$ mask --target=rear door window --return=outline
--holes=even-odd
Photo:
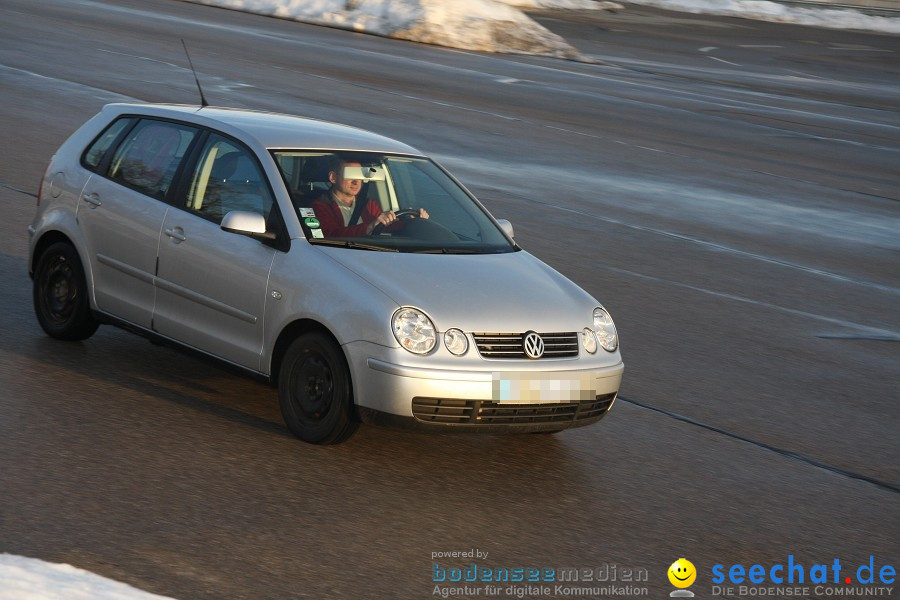
[[[158,199],[163,200],[168,192],[182,158],[198,132],[196,128],[181,124],[145,119],[138,123],[119,146],[110,163],[108,176],[131,188]]]
[[[83,159],[83,165],[92,170],[96,170],[113,143],[125,129],[129,125],[132,123],[132,119],[127,117],[118,119],[113,123],[99,136],[95,140],[88,148],[85,153]]]

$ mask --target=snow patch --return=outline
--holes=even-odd
[[[620,10],[624,8],[620,3],[601,0],[496,0],[514,7],[530,10],[557,9]]]
[[[144,592],[126,584],[111,580],[67,564],[53,564],[36,559],[8,554],[0,554],[0,600],[172,600],[172,599]]]
[[[900,18],[870,15],[851,9],[809,8],[792,6],[766,0],[627,0],[631,3],[656,7],[668,10],[698,14],[710,14],[784,23],[789,23],[835,29],[864,30],[887,33],[900,33]]]
[[[215,0],[183,0],[214,6],[411,41],[477,51],[540,55],[576,59],[583,58],[574,47],[530,18],[522,10],[568,9],[621,10],[623,5],[606,0]],[[888,33],[900,33],[900,19],[865,14],[856,10],[794,7],[767,0],[627,0],[632,3],[683,12],[721,15],[768,21],[841,29],[865,30]]]
[[[335,27],[393,38],[477,51],[543,55],[564,58],[580,58],[578,51],[563,39],[537,23],[516,7],[585,9],[622,8],[614,2],[596,2],[592,0],[448,0],[185,0],[192,2],[315,24]]]

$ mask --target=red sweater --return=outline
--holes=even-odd
[[[371,222],[375,221],[382,212],[380,205],[374,200],[368,200],[366,205],[360,214],[361,223],[350,226],[345,226],[341,210],[331,198],[328,192],[312,202],[311,207],[315,212],[316,217],[320,223],[321,229],[326,237],[358,237],[366,235],[368,226]],[[362,201],[357,197],[357,202]]]

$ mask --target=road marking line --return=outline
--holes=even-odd
[[[827,471],[850,478],[866,482],[882,489],[896,493],[900,492],[900,487],[894,484],[827,464],[795,452],[767,444],[700,421],[684,415],[656,407],[623,397],[618,395],[617,400],[676,419],[680,421],[706,429],[713,432],[721,434],[736,440],[751,444],[760,448],[774,452],[784,457],[800,461]]]
[[[894,53],[893,50],[873,48],[871,47],[858,47],[836,46],[830,46],[829,49],[834,50],[850,51],[873,52],[890,53]]]
[[[837,334],[821,334],[816,336],[817,337],[823,339],[848,340],[863,341],[900,341],[900,337],[893,337],[885,335],[873,335]]]
[[[147,57],[120,52],[98,48],[97,47],[96,51],[102,52],[135,58],[146,61],[159,63],[165,65],[181,70],[187,71],[188,69],[175,64],[160,60]]]
[[[112,100],[116,101],[147,102],[147,100],[130,96],[111,90],[92,86],[75,81],[53,77],[14,67],[4,64],[0,64],[0,71],[7,70],[27,75],[36,78],[53,82],[58,86],[60,84],[66,84],[78,88],[79,90],[101,92],[107,95],[107,97],[99,96],[95,96],[99,99],[106,101]]]
[[[605,217],[572,208],[526,198],[530,202],[558,210],[573,213],[588,218],[602,221],[636,230],[664,236],[701,245],[706,247],[789,268],[851,284],[876,289],[893,294],[900,294],[900,288],[868,281],[856,279],[851,277],[766,256],[730,247],[725,245],[651,227],[633,224],[609,217]],[[866,326],[859,326],[882,334],[887,331]],[[888,335],[900,336],[900,334],[887,330]]]
[[[0,182],[0,188],[4,188],[7,189],[36,198],[37,198],[37,194],[23,190],[15,186],[14,186]]]
[[[846,328],[855,329],[883,340],[900,341],[900,333],[876,327],[865,325],[844,320],[781,306],[729,293],[712,290],[676,281],[661,278],[611,266],[597,264],[596,266],[610,271],[651,281],[665,284],[722,298],[765,308],[805,318],[824,322]]]
[[[710,58],[710,59],[735,66],[742,66],[742,65],[725,60],[716,57],[710,56],[707,57]]]

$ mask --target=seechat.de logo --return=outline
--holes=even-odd
[[[696,569],[692,563],[684,558],[678,558],[669,568],[667,572],[668,577],[671,584],[678,589],[671,592],[669,597],[694,597],[693,593],[686,589],[693,584],[696,579],[697,573]]]

